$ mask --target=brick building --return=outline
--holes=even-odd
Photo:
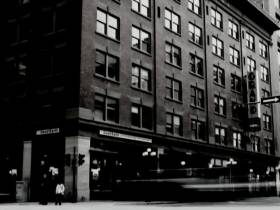
[[[1,62],[5,75],[2,79],[1,105],[6,126],[2,132],[4,137],[9,138],[2,152],[7,167],[4,171],[14,168],[18,168],[18,179],[25,182],[26,199],[37,200],[42,175],[47,172],[52,184],[58,176],[66,183],[66,197],[77,196],[78,200],[98,198],[100,194],[107,197],[118,182],[126,180],[149,179],[170,172],[186,171],[185,177],[207,177],[207,173],[224,182],[230,182],[239,177],[247,180],[249,175],[265,180],[275,176],[279,155],[277,120],[277,113],[272,105],[263,105],[258,103],[262,97],[270,97],[279,86],[274,67],[275,57],[271,50],[275,46],[270,37],[278,27],[277,23],[264,11],[250,1],[216,0],[170,0],[166,1],[152,0],[86,0],[80,1],[68,0],[40,0],[11,1],[5,8],[10,12],[5,17],[6,37],[2,41],[4,48]],[[49,168],[58,170],[58,174],[48,174]],[[207,171],[200,174],[200,169]]]

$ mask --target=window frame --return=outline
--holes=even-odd
[[[110,39],[118,41],[120,40],[120,18],[110,13],[99,8],[97,8],[96,23],[96,33],[100,34]],[[112,27],[108,22],[109,20],[109,18],[111,18],[115,19],[117,26],[117,28]],[[98,12],[100,12],[104,14],[105,16],[105,22],[102,22],[102,21],[98,19]],[[115,30],[116,33],[116,37],[114,37],[110,36],[108,32],[110,28]],[[98,30],[98,23],[102,24],[104,28],[104,33]]]
[[[152,50],[151,46],[152,42],[151,44],[151,33],[147,32],[149,31],[143,30],[143,29],[136,26],[132,25],[131,34],[131,42],[132,48],[140,51],[146,53],[151,54],[151,48]],[[133,30],[138,30],[139,35],[138,37],[134,36]],[[148,36],[148,42],[143,39],[143,34],[149,35]],[[135,47],[133,43],[133,40],[137,40],[139,47]],[[146,43],[147,45],[147,50],[144,50],[143,46],[144,44],[142,43]]]
[[[189,40],[193,43],[197,45],[202,46],[203,44],[202,30],[203,29],[191,22],[189,22],[188,28],[189,36]],[[190,27],[194,28],[192,32]],[[196,33],[199,32],[199,34]]]
[[[201,16],[202,15],[202,11],[201,2],[200,0],[188,0],[187,5],[188,9],[197,15]],[[198,2],[199,4],[196,3]]]
[[[223,97],[218,95],[214,95],[214,113],[220,116],[226,116],[227,112],[226,105],[226,98]]]
[[[212,7],[210,11],[211,25],[212,25],[221,30],[223,30],[223,18],[222,13],[217,10],[213,8]],[[219,21],[217,16],[220,16],[220,20]]]
[[[233,21],[232,20],[228,20],[228,35],[234,39],[237,40],[239,40],[239,31],[238,24],[237,24]],[[236,27],[236,31],[235,29]]]
[[[167,92],[166,97],[167,99],[172,100],[178,102],[182,102],[183,98],[182,97],[182,82],[174,78],[170,77],[167,76],[166,79],[166,94]],[[179,88],[178,90],[176,89],[175,88],[176,84],[174,83],[177,83]],[[178,95],[178,99],[174,97],[177,95]],[[169,87],[169,82],[171,85],[171,87]],[[168,94],[169,92],[170,94],[170,95]],[[176,93],[178,94],[175,94]]]
[[[201,109],[205,109],[205,101],[204,90],[196,86],[192,85],[190,86],[191,92],[191,106]]]
[[[219,66],[215,65],[213,67],[213,78],[214,84],[216,84],[220,86],[225,87],[225,70]]]
[[[131,87],[132,87],[139,90],[147,92],[151,92],[152,90],[152,79],[151,70],[140,65],[133,63],[131,69]],[[147,85],[147,89],[143,88],[142,83],[144,81],[146,81]],[[146,72],[148,77],[148,79],[143,78],[143,72]],[[138,68],[138,74],[136,75],[134,71],[134,68]],[[134,85],[134,81],[136,81],[137,79],[137,85]],[[133,79],[134,77],[135,79],[135,80]]]
[[[213,36],[212,37],[212,53],[217,56],[223,59],[224,57],[224,42],[217,37]]]
[[[172,10],[168,8],[165,8],[164,13],[164,27],[169,31],[176,34],[181,34],[181,19],[180,15],[175,12]],[[174,18],[177,17],[178,21],[178,23],[174,22]],[[170,19],[168,18],[166,13],[169,12],[170,14]],[[178,30],[175,30],[175,25],[176,25]],[[168,22],[169,24],[166,23]]]
[[[183,121],[182,116],[179,115],[174,113],[167,112],[166,115],[166,134],[178,136],[183,136],[183,123],[182,125]],[[177,134],[176,130],[177,130],[175,126],[175,118],[178,118],[179,120],[179,124],[178,131],[179,131]],[[168,116],[170,116],[171,120],[171,121],[172,122],[168,123]],[[171,132],[168,131],[167,126],[169,125]]]
[[[133,0],[131,2],[131,10],[147,18],[151,18],[151,1],[149,0],[147,0],[148,2],[148,6],[147,8],[145,4],[142,4],[144,3],[142,2],[146,0]],[[138,6],[137,5],[138,9],[134,9],[133,3],[136,3]],[[147,12],[147,16],[143,11],[143,8],[146,8]]]
[[[182,64],[181,49],[181,48],[177,46],[172,43],[168,42],[165,42],[165,62],[174,66],[181,68]],[[175,49],[176,50],[178,51],[178,62],[177,64],[175,63],[176,57]],[[170,52],[166,50],[168,46],[170,48]],[[170,62],[168,61],[170,58]],[[169,59],[166,58],[170,57],[169,58]]]
[[[105,79],[117,82],[119,82],[120,66],[120,64],[119,57],[118,57],[107,52],[101,51],[103,50],[96,49],[95,66],[95,75],[99,77],[105,78]],[[105,73],[104,75],[97,73],[96,68],[97,70],[97,53],[103,54],[104,57],[105,55]],[[115,69],[116,73],[115,79],[111,78],[109,75],[109,58],[111,58],[116,59],[117,63],[117,67],[118,66],[116,70]]]
[[[207,124],[203,121],[196,119],[191,119],[191,138],[195,140],[202,141],[206,141],[206,129],[205,124]],[[201,139],[201,135],[200,131],[203,131],[203,136]]]

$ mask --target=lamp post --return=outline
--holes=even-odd
[[[230,158],[229,161],[228,160],[226,164],[229,166],[229,183],[231,183],[232,175],[231,169],[232,165],[236,165],[237,164],[237,160],[236,162],[233,158]]]
[[[157,161],[156,164],[156,171],[158,172],[160,171],[159,162],[159,152],[154,151],[153,152],[151,148],[147,148],[147,150],[142,153],[142,156],[145,157],[154,157],[158,158],[155,160]]]

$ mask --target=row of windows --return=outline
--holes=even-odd
[[[102,77],[115,81],[119,81],[119,58],[108,53],[96,50],[96,67],[95,74]],[[146,91],[151,91],[151,83],[152,79],[150,70],[139,65],[133,64],[132,68],[131,85],[136,88]],[[167,97],[174,100],[181,101],[182,99],[182,86],[181,82],[174,79],[167,77]],[[199,76],[203,76],[203,63],[202,59],[193,54],[190,54],[190,72]],[[217,85],[225,86],[225,71],[221,67],[213,65],[213,77],[214,83],[219,84]],[[236,92],[241,92],[241,77],[231,73],[231,89]],[[261,78],[267,78],[267,72],[264,67],[261,74]],[[177,56],[169,58],[172,59],[176,59]]]
[[[96,64],[95,74],[109,80],[115,81],[119,81],[119,58],[106,52],[96,50],[96,57],[95,66]],[[135,64],[133,64],[132,69],[131,83],[132,87],[146,91],[150,92],[152,90],[152,86],[151,70]],[[182,86],[181,82],[168,77],[167,82],[168,91],[167,97],[178,101],[182,101]],[[190,73],[203,77],[204,74],[203,69],[203,60],[195,55],[190,53]],[[213,79],[214,83],[221,86],[225,87],[225,70],[219,66],[213,65]],[[241,77],[235,74],[231,74],[231,90],[235,92],[241,93],[242,87]],[[265,66],[261,66],[261,79],[268,82],[268,70]],[[265,92],[262,96],[266,97],[270,94]],[[171,80],[175,80],[172,83]],[[267,91],[266,89],[262,92]]]
[[[96,31],[109,37],[113,39],[119,40],[119,18],[99,9],[97,11],[97,22]],[[151,43],[151,36],[149,32],[143,30],[133,26],[132,33],[132,46],[136,48],[140,49],[146,52],[150,53]],[[181,32],[181,23],[180,16],[173,11],[166,8],[165,11],[165,20],[164,24],[167,29],[175,33],[180,34]],[[202,29],[198,26],[190,22],[188,27],[189,33],[189,39],[196,44],[202,45]],[[212,52],[220,57],[224,57],[224,46],[223,41],[216,37],[212,37],[212,43],[213,47]],[[213,9],[211,9],[211,23],[217,27],[221,29],[222,18],[220,13]],[[229,20],[228,25],[229,26],[228,35],[238,40],[239,36],[238,25],[233,22],[234,21]],[[246,42],[246,47],[252,50],[255,50],[255,39],[253,35],[248,32],[247,31],[245,36]],[[268,47],[263,41],[259,41],[259,55],[267,59],[268,55]],[[229,52],[233,55],[232,57],[237,59],[231,59],[231,62],[239,66],[239,53],[236,49]],[[141,0],[137,1],[132,2],[138,2],[139,5]],[[140,10],[138,5],[137,11]],[[146,3],[142,4],[146,6]]]
[[[98,94],[95,94],[95,105],[94,114],[95,120],[107,121],[117,123],[119,122],[119,107],[118,100],[110,97]],[[131,116],[131,125],[135,127],[147,129],[152,130],[152,108],[150,107],[132,103],[130,112]],[[166,133],[170,135],[182,136],[183,129],[182,116],[172,113],[166,113]],[[192,139],[204,141],[206,140],[206,129],[205,122],[197,119],[191,119],[191,135]],[[227,144],[226,139],[226,128],[215,125],[215,144],[225,145]],[[232,136],[232,146],[241,149],[242,147],[242,134],[239,132],[233,131]],[[272,126],[268,124],[269,115],[264,115],[265,126]],[[253,151],[259,151],[259,145],[254,142]]]

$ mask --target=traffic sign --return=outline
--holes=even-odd
[[[276,103],[280,102],[280,96],[271,96],[273,97],[262,98],[261,101],[262,104],[267,104]]]

